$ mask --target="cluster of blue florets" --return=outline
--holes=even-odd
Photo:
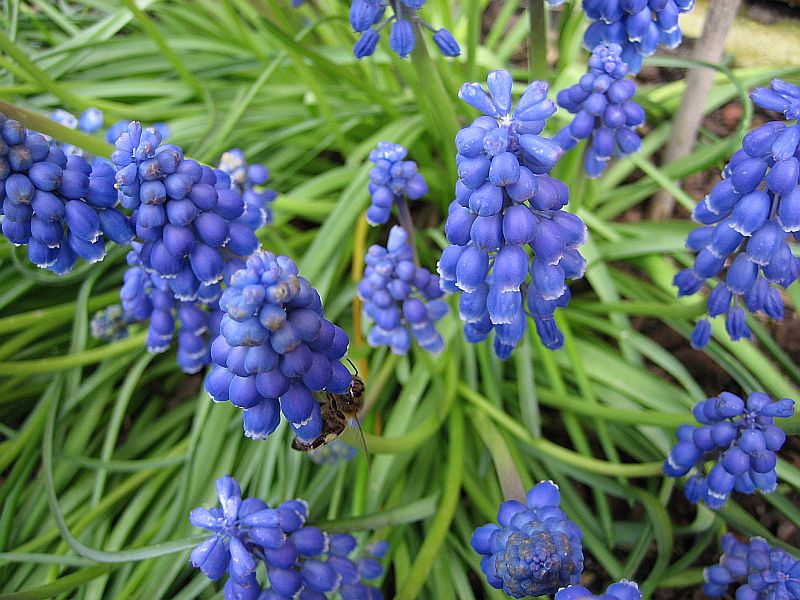
[[[122,205],[133,211],[131,218],[138,238],[144,245],[139,253],[143,267],[167,280],[175,297],[180,300],[212,297],[219,292],[219,282],[243,265],[240,257],[250,256],[258,247],[259,242],[249,224],[239,221],[245,211],[241,194],[232,188],[227,174],[184,158],[181,148],[171,144],[161,145],[161,136],[154,127],[143,130],[139,122],[131,122],[127,131],[114,143],[117,149],[111,156],[117,168],[116,183],[122,194]]]
[[[128,334],[128,323],[125,317],[124,310],[120,304],[112,304],[101,310],[97,311],[90,322],[90,333],[93,338],[105,341],[115,341],[126,338]]]
[[[642,142],[635,130],[645,122],[645,111],[632,99],[636,91],[635,83],[626,77],[629,71],[628,66],[621,58],[621,48],[618,44],[596,45],[589,60],[589,72],[580,78],[579,83],[558,93],[557,101],[560,106],[575,115],[573,121],[556,134],[553,139],[566,151],[575,147],[580,140],[591,138],[584,160],[585,171],[591,178],[600,177],[609,159],[617,155],[627,155],[639,150]]]
[[[407,154],[407,149],[398,144],[382,141],[370,153],[369,158],[375,165],[370,171],[370,178],[369,191],[371,198],[371,205],[367,211],[366,216],[368,223],[374,226],[386,223],[389,219],[393,205],[410,200],[417,200],[428,193],[428,187],[423,177],[418,171],[416,161],[404,160]]]
[[[444,28],[436,29],[420,19],[417,13],[425,4],[425,0],[398,0],[390,2],[386,0],[351,0],[350,23],[354,31],[362,34],[354,47],[354,55],[359,59],[370,56],[374,53],[380,38],[380,31],[391,23],[389,42],[391,49],[404,59],[413,51],[415,44],[415,22],[433,33],[433,41],[443,56],[454,57],[460,55],[460,47],[451,33]],[[390,5],[393,15],[384,19],[385,11]]]
[[[383,568],[378,559],[385,555],[388,546],[384,541],[369,546],[364,553],[352,557],[357,545],[356,539],[348,534],[329,534],[317,527],[307,525],[308,506],[303,500],[289,500],[272,509],[258,498],[242,499],[240,487],[234,478],[226,476],[217,480],[216,488],[220,506],[209,509],[197,508],[189,514],[192,525],[214,532],[211,536],[194,549],[190,556],[191,564],[212,580],[220,580],[227,572],[228,578],[224,586],[225,600],[287,600],[295,598],[310,600],[324,600],[337,593],[344,599],[380,600],[382,595],[379,589],[364,582],[383,576]],[[258,582],[257,571],[260,562],[266,567],[267,581],[262,584]]]
[[[79,155],[66,155],[62,148],[52,145],[40,134],[28,131],[18,122],[0,115],[0,198],[2,202],[2,232],[14,245],[27,245],[29,258],[33,264],[61,275],[71,271],[79,257],[91,263],[102,260],[106,255],[105,238],[123,245],[132,239],[133,232],[126,216],[117,210],[118,195],[114,185],[114,171],[108,164],[96,160],[92,166]]]
[[[440,299],[444,294],[439,285],[439,278],[422,267],[415,266],[413,250],[408,243],[408,234],[402,227],[394,226],[390,231],[386,247],[372,245],[365,256],[366,270],[357,288],[359,298],[364,302],[363,311],[373,324],[366,339],[371,346],[389,346],[392,352],[403,356],[410,350],[412,335],[423,349],[434,354],[440,353],[445,345],[434,324],[448,312],[447,304]]]
[[[642,600],[642,594],[635,582],[626,580],[622,580],[608,586],[604,594],[598,595],[594,595],[586,587],[579,585],[570,586],[559,591],[555,595],[554,600]]]
[[[491,586],[515,598],[553,594],[562,587],[578,583],[583,566],[582,533],[575,523],[569,520],[559,507],[560,495],[558,488],[554,483],[547,481],[536,485],[528,492],[525,505],[515,500],[504,502],[500,507],[497,518],[499,525],[488,524],[476,529],[471,540],[472,548],[481,555],[481,568]]]
[[[263,226],[271,224],[273,220],[271,206],[277,195],[276,191],[264,187],[270,178],[269,171],[263,164],[255,163],[248,164],[244,152],[237,147],[222,154],[217,168],[229,175],[231,186],[242,195],[244,210],[238,221],[244,223],[253,231],[257,230]]]
[[[127,258],[130,267],[125,273],[120,295],[125,320],[130,323],[149,321],[145,346],[150,353],[163,353],[171,346],[177,327],[177,362],[182,371],[195,374],[210,362],[209,343],[218,334],[222,313],[216,306],[219,295],[201,299],[181,300],[175,297],[167,279],[154,272],[144,268],[140,259],[142,245],[134,242]]]
[[[590,50],[599,44],[618,44],[622,49],[622,59],[629,65],[631,73],[637,73],[641,68],[644,57],[654,54],[660,43],[670,48],[678,47],[682,40],[682,33],[679,23],[680,14],[691,11],[695,4],[695,0],[583,0],[583,9],[587,16],[594,21],[588,28],[584,36],[584,46]],[[561,4],[559,0],[549,0],[551,4]]]
[[[86,110],[77,117],[73,114],[61,108],[55,109],[51,114],[51,119],[62,126],[77,130],[90,135],[100,132],[104,124],[104,113],[99,109],[92,107]],[[108,143],[112,144],[128,129],[129,120],[120,120],[111,125],[105,133],[105,138]],[[95,158],[82,149],[70,144],[63,144],[48,136],[44,136],[51,144],[59,146],[67,155],[76,154],[84,157],[88,160]],[[169,127],[164,123],[154,123],[153,127],[158,130],[164,140],[170,135]],[[104,156],[102,160],[108,160]]]
[[[88,108],[78,117],[66,110],[57,107],[51,114],[51,120],[65,127],[72,129],[77,129],[82,132],[88,134],[92,134],[97,132],[102,128],[104,120],[102,111],[96,108]],[[88,154],[80,148],[70,144],[61,144],[48,136],[44,136],[53,145],[58,145],[68,156],[73,154],[90,158]]]
[[[568,304],[570,298],[567,280],[583,277],[585,261],[577,249],[586,240],[587,230],[580,218],[563,210],[569,199],[569,188],[562,182],[547,175],[564,152],[558,144],[540,136],[547,118],[555,112],[555,105],[547,99],[548,85],[543,82],[534,82],[527,89],[512,112],[512,80],[508,71],[492,71],[487,80],[490,96],[476,83],[464,84],[458,96],[484,114],[456,135],[458,174],[454,201],[450,205],[444,232],[451,245],[444,250],[438,266],[442,288],[447,291],[461,291],[460,316],[466,322],[465,335],[471,344],[483,340],[495,329],[494,349],[499,358],[506,359],[525,334],[527,318],[523,303],[523,294],[527,295],[527,308],[534,320],[538,334],[548,348],[560,348],[563,344],[563,335],[555,323],[554,310]],[[524,245],[530,245],[534,256],[530,260]],[[525,283],[529,272],[533,281]]]
[[[743,140],[741,149],[735,153],[723,172],[723,178],[696,207],[693,216],[702,226],[691,233],[687,240],[688,248],[698,253],[693,268],[681,271],[674,279],[680,295],[692,295],[701,289],[709,279],[719,279],[708,298],[708,314],[711,318],[725,313],[727,331],[732,340],[752,337],[745,319],[745,308],[752,313],[760,312],[779,321],[785,312],[778,286],[786,288],[797,279],[800,266],[789,245],[790,236],[797,238],[800,227],[800,124],[772,121],[748,133]],[[756,105],[769,109],[779,109],[787,115],[797,118],[800,104],[800,88],[775,80],[771,90],[757,89],[751,95]],[[703,348],[711,338],[711,324],[703,318],[697,324],[691,337],[694,348]]]
[[[299,273],[292,259],[260,250],[247,259],[246,266],[233,275],[220,300],[220,308],[225,312],[220,325],[220,335],[212,342],[211,353],[214,367],[206,379],[206,390],[216,402],[228,401],[245,411],[243,417],[245,435],[255,439],[265,439],[278,427],[281,411],[301,440],[313,440],[321,431],[321,413],[313,392],[324,390],[336,394],[347,393],[353,377],[340,360],[347,352],[349,341],[346,332],[325,319],[319,294]]]
[[[738,541],[732,534],[728,533],[723,536],[721,543],[723,554],[718,564],[709,567],[704,570],[704,593],[710,597],[715,598],[725,596],[731,584],[738,584],[735,594],[736,600],[795,600],[800,598],[800,561],[781,548],[771,546],[761,537],[752,537],[747,543]]]
[[[757,490],[767,494],[773,492],[777,486],[776,453],[784,444],[786,436],[782,429],[773,423],[774,418],[789,418],[794,412],[794,401],[788,398],[773,402],[767,394],[758,392],[750,393],[746,403],[733,393],[723,392],[718,396],[699,402],[693,410],[695,417],[701,425],[697,427],[689,424],[681,425],[677,431],[678,442],[672,449],[664,463],[664,474],[674,477],[682,477],[691,471],[695,471],[686,482],[684,492],[690,502],[695,503],[702,499],[712,509],[720,509],[733,491],[752,495]],[[706,474],[706,465],[712,463],[710,471]]]

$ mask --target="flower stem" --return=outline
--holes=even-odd
[[[549,72],[547,61],[548,36],[547,13],[544,0],[530,0],[528,9],[530,26],[528,45],[528,67],[531,81],[539,80],[547,81]]]
[[[415,237],[415,230],[407,198],[404,196],[397,201],[398,213],[398,219],[402,228],[405,230],[408,235],[410,245],[414,255],[414,261],[415,265],[419,266],[419,261],[416,248]]]
[[[465,441],[463,415],[460,407],[456,405],[450,415],[449,424],[449,448],[447,466],[440,504],[406,579],[395,597],[395,600],[410,600],[418,597],[435,562],[441,547],[445,540],[458,505],[464,470]]]

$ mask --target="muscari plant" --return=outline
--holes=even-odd
[[[223,30],[236,20],[237,32],[215,42],[260,59],[266,46],[300,62],[273,65],[233,100],[199,81],[252,76],[242,67],[193,72],[165,50],[188,93],[142,109],[142,118],[169,118],[182,145],[164,142],[165,130],[122,120],[106,131],[112,150],[91,136],[102,129],[102,112],[54,113],[55,130],[25,110],[2,120],[3,234],[35,264],[82,283],[68,356],[37,358],[66,343],[57,336],[46,346],[28,343],[63,324],[63,308],[37,308],[16,322],[0,317],[0,330],[20,333],[0,349],[0,359],[31,380],[8,386],[11,425],[3,424],[0,464],[10,469],[0,497],[33,517],[20,525],[0,516],[0,568],[11,592],[42,582],[33,594],[82,592],[86,597],[344,598],[487,597],[497,589],[514,598],[548,594],[556,600],[638,600],[661,588],[701,585],[715,598],[735,583],[737,598],[797,598],[797,561],[783,540],[742,511],[732,491],[761,494],[792,519],[787,493],[798,485],[797,468],[777,457],[792,430],[793,396],[800,379],[791,360],[740,307],[779,319],[798,269],[789,239],[797,185],[798,87],[779,79],[752,94],[755,105],[784,116],[746,135],[719,183],[693,214],[705,226],[688,236],[698,261],[674,279],[681,295],[695,294],[710,279],[709,316],[726,313],[732,339],[760,333],[767,350],[743,344],[706,350],[747,394],[724,393],[695,405],[702,391],[687,369],[631,325],[624,315],[655,314],[685,337],[698,310],[685,314],[662,284],[676,270],[670,258],[628,253],[627,240],[663,236],[667,227],[610,222],[602,185],[623,198],[638,188],[586,182],[585,176],[619,182],[631,175],[630,163],[609,161],[639,151],[644,112],[631,78],[657,46],[680,43],[679,17],[693,2],[577,1],[557,13],[589,50],[588,71],[575,85],[556,88],[512,68],[490,71],[486,85],[465,83],[454,103],[455,82],[477,79],[478,10],[457,16],[431,2],[356,0],[340,13],[361,36],[353,51],[358,60],[372,56],[385,27],[395,57],[343,62],[325,57],[328,48],[351,45],[350,33],[325,30],[332,4],[292,2],[301,15],[248,12],[214,21]],[[368,452],[382,455],[367,469],[350,432],[307,454],[289,451],[289,442],[319,440],[331,415],[329,399],[351,395],[356,362],[367,384],[362,417]],[[722,511],[697,519],[687,557],[673,552],[671,484],[660,469],[682,484],[687,499]],[[157,28],[177,27],[190,42],[199,34],[174,21],[168,9],[156,26],[145,12],[134,13],[133,41],[152,34],[161,50],[180,37],[161,38]],[[31,275],[18,251],[8,251],[12,276],[30,282],[0,294],[1,307],[56,279]],[[720,563],[700,572],[696,559],[726,526],[752,538],[748,545],[724,535]],[[204,135],[196,108],[163,108],[185,100],[230,103]],[[423,30],[446,58],[462,52],[454,34],[466,32],[464,65],[427,56]],[[265,166],[247,161],[250,151],[275,161],[276,187],[290,191],[276,202]],[[639,504],[648,517],[614,525],[609,498],[624,512]],[[547,44],[540,27],[543,6],[530,5],[531,46]],[[376,528],[393,543],[362,545],[348,532]],[[36,532],[48,508],[69,550],[53,545],[53,529]],[[697,349],[710,342],[710,324],[703,318],[689,338]],[[89,305],[99,309],[90,330],[104,345],[85,351]],[[42,400],[26,422],[16,400],[41,393]],[[205,373],[197,401],[186,401],[200,381],[175,374],[174,359],[183,373]],[[97,104],[116,116],[138,113],[106,100]],[[498,25],[486,37],[505,63]],[[648,177],[663,183],[664,173],[641,156]],[[558,132],[556,105],[575,116]],[[55,84],[52,91],[70,108],[79,104]],[[43,480],[28,479],[40,451]],[[641,258],[616,269],[607,256]],[[118,386],[117,400],[105,423],[106,403]],[[0,33],[0,43],[15,61],[14,45]],[[583,14],[594,21],[585,32],[575,25]],[[219,507],[207,507],[214,479]],[[314,38],[316,45],[298,46],[294,36]],[[686,229],[668,232],[671,249]],[[672,380],[647,370],[656,363]],[[308,63],[322,75],[309,81]],[[120,497],[137,499],[116,509]]]

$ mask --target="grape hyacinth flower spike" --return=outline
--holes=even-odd
[[[770,546],[764,538],[752,537],[747,543],[738,541],[732,534],[726,532],[721,541],[723,554],[718,563],[704,569],[704,593],[711,598],[718,598],[726,595],[731,584],[737,585],[735,596],[738,600],[795,600],[800,598],[800,561],[782,548]]]
[[[144,268],[167,280],[176,299],[188,301],[200,299],[208,303],[218,298],[221,281],[243,265],[243,258],[252,254],[260,245],[249,223],[240,221],[245,209],[241,194],[232,187],[227,174],[184,158],[182,148],[169,144],[161,144],[161,134],[154,128],[143,129],[138,122],[132,122],[115,143],[117,149],[111,156],[117,169],[116,184],[123,196],[122,205],[131,210],[137,238],[143,245],[139,254]]]
[[[415,266],[413,252],[408,243],[408,234],[401,226],[393,226],[390,232],[386,246],[372,245],[365,257],[366,267],[363,278],[356,289],[359,297],[363,302],[363,312],[373,324],[367,337],[368,342],[372,347],[388,345],[394,354],[407,355],[413,337],[423,349],[434,354],[440,353],[445,345],[434,324],[448,312],[447,304],[440,299],[444,294],[439,285],[439,278],[422,267]]]
[[[679,272],[673,280],[680,296],[689,296],[698,292],[710,281],[716,281],[707,301],[709,318],[724,315],[727,333],[732,340],[749,339],[752,334],[745,320],[745,310],[755,314],[760,312],[775,320],[783,318],[784,308],[779,288],[786,288],[797,279],[800,265],[789,244],[790,235],[798,240],[800,229],[800,124],[773,120],[749,132],[742,141],[742,148],[733,155],[723,172],[723,178],[695,208],[692,218],[702,225],[688,235],[687,247],[697,254],[693,267]],[[800,88],[774,79],[770,89],[756,88],[751,97],[758,107],[783,113],[788,118],[797,118],[800,114]],[[697,324],[691,337],[692,347],[703,348],[711,338],[711,325],[703,318]]]
[[[701,426],[681,425],[677,431],[678,441],[664,462],[663,470],[667,476],[680,477],[693,472],[685,484],[684,493],[690,502],[695,503],[702,499],[711,509],[720,509],[733,491],[748,494],[773,492],[777,487],[776,454],[782,447],[786,438],[782,429],[773,423],[775,418],[790,418],[794,413],[794,400],[787,398],[773,402],[767,394],[758,392],[750,393],[746,402],[734,394],[725,391],[718,396],[702,401],[696,405],[693,412]],[[706,463],[712,463],[707,473]]]
[[[555,595],[554,600],[642,600],[642,594],[635,582],[622,579],[624,580],[609,585],[605,592],[599,596],[591,593],[586,587],[579,585],[575,585],[559,590]]]
[[[349,390],[353,375],[340,361],[346,354],[349,340],[345,332],[325,319],[319,295],[306,279],[298,275],[297,267],[291,259],[260,250],[247,259],[246,266],[233,275],[219,302],[224,314],[220,326],[220,333],[212,343],[211,352],[214,367],[206,379],[205,386],[212,399],[218,402],[228,401],[244,410],[243,421],[245,435],[254,439],[265,439],[276,429],[282,412],[300,439],[306,441],[316,438],[321,433],[321,413],[313,392],[324,391],[341,395]]]
[[[676,48],[682,42],[682,33],[679,23],[679,16],[694,9],[695,0],[583,0],[583,9],[587,16],[594,21],[587,29],[584,36],[584,45],[589,51],[600,43],[609,44],[618,44],[622,49],[622,59],[629,65],[631,73],[638,73],[645,57],[654,54],[660,43],[669,48]]]
[[[578,583],[583,566],[582,533],[575,523],[569,520],[559,507],[560,494],[557,486],[549,480],[536,485],[528,492],[525,505],[516,500],[504,502],[500,507],[497,518],[499,525],[489,524],[477,528],[472,535],[471,544],[474,550],[482,555],[481,568],[491,586],[515,598],[553,594],[562,587]]]
[[[91,165],[79,155],[67,156],[61,147],[51,144],[40,134],[28,131],[18,122],[0,114],[0,199],[2,203],[2,233],[15,245],[26,245],[31,263],[60,275],[70,272],[80,257],[90,263],[102,260],[106,254],[106,238],[120,245],[128,243],[134,235],[126,216],[115,208],[118,203],[118,195],[114,185],[114,171],[107,163],[96,161]]]
[[[272,509],[259,498],[242,498],[239,483],[231,476],[224,476],[215,482],[220,507],[194,509],[188,517],[193,525],[211,531],[212,535],[195,548],[190,555],[190,563],[210,579],[216,581],[229,574],[223,588],[225,600],[288,600],[295,598],[314,600],[327,598],[329,593],[338,593],[344,598],[383,599],[380,590],[364,582],[383,576],[383,568],[379,561],[388,549],[386,543],[377,543],[367,547],[364,552],[354,554],[357,544],[356,539],[350,534],[329,534],[319,528],[307,524],[308,506],[304,500],[289,500]],[[258,566],[263,563],[267,576],[263,583],[258,581]]]
[[[418,16],[418,11],[425,5],[425,0],[399,0],[390,2],[386,0],[351,0],[350,23],[354,31],[362,35],[354,47],[354,54],[359,60],[374,53],[380,38],[380,31],[390,25],[390,34],[389,38],[390,48],[402,58],[409,57],[415,46],[415,30],[417,24],[433,33],[432,38],[442,56],[453,57],[460,55],[460,47],[451,33],[444,28],[436,29]],[[392,13],[388,18],[384,19],[387,6],[391,8]]]
[[[618,44],[596,45],[589,60],[589,72],[582,77],[579,83],[558,93],[557,101],[560,106],[575,115],[572,122],[557,133],[553,139],[566,151],[571,150],[583,139],[590,139],[584,159],[585,171],[589,177],[596,178],[602,174],[609,159],[615,156],[631,154],[639,150],[641,141],[635,129],[645,123],[645,111],[632,99],[636,90],[635,82],[626,78],[629,69],[621,57],[621,48]]]
[[[401,219],[405,218],[403,212],[407,210],[406,200],[418,200],[428,193],[428,187],[423,177],[418,171],[417,162],[410,160],[404,160],[408,151],[401,145],[382,141],[370,152],[369,160],[376,165],[370,170],[369,192],[371,197],[371,204],[366,213],[367,222],[373,226],[384,224],[388,221],[391,214],[392,207],[396,205]]]
[[[569,199],[569,190],[564,183],[547,175],[564,152],[558,144],[539,135],[556,107],[547,97],[548,84],[534,81],[526,90],[512,112],[512,79],[508,71],[492,71],[487,78],[489,94],[477,83],[465,83],[459,94],[462,100],[484,113],[456,135],[458,174],[454,201],[450,204],[445,230],[449,246],[443,251],[438,267],[442,289],[452,292],[461,291],[459,310],[466,338],[470,343],[480,342],[495,330],[494,350],[505,361],[525,334],[528,314],[534,319],[537,333],[547,347],[553,349],[563,346],[563,335],[555,323],[554,314],[557,308],[566,306],[570,298],[567,280],[582,278],[586,263],[577,248],[586,240],[587,230],[580,218],[563,210]],[[526,244],[534,251],[532,260],[525,249]]]

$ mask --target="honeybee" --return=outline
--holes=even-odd
[[[317,400],[320,406],[322,426],[320,435],[307,443],[296,437],[292,443],[292,449],[299,451],[312,451],[322,447],[336,439],[344,432],[349,420],[354,419],[357,425],[366,454],[366,445],[358,418],[358,412],[363,408],[365,387],[356,370],[347,393],[337,394],[328,393],[318,396]]]

